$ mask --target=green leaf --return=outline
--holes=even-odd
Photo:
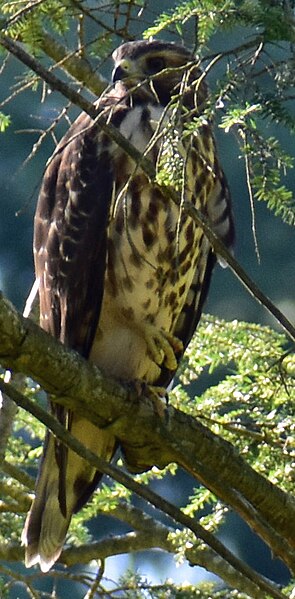
[[[5,131],[11,123],[11,117],[8,115],[6,115],[1,112],[0,113],[0,133],[6,132]]]

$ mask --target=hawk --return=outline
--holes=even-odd
[[[62,139],[47,166],[36,209],[34,232],[34,250],[36,277],[39,282],[40,312],[41,327],[99,367],[106,375],[127,381],[140,380],[153,386],[169,386],[180,359],[198,323],[216,258],[202,230],[183,209],[181,201],[178,207],[158,183],[150,180],[144,170],[100,126],[100,121],[82,113]],[[219,163],[211,127],[205,117],[207,90],[202,73],[189,50],[176,44],[153,40],[129,42],[122,45],[113,53],[114,66],[112,84],[96,103],[101,116],[111,124],[166,177],[185,202],[191,202],[208,218],[217,234],[230,246],[233,239],[233,226],[229,193],[225,177]],[[26,548],[26,565],[40,564],[42,571],[48,571],[60,555],[72,515],[83,506],[95,489],[101,475],[81,458],[55,441],[51,434],[47,434],[33,503],[27,518],[22,538]],[[111,460],[117,447],[117,441],[109,431],[100,429],[85,418],[53,404],[52,411],[80,442],[105,460]]]

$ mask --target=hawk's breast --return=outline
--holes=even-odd
[[[145,174],[122,152],[117,152],[116,163],[116,182],[108,234],[107,264],[103,300],[98,329],[91,353],[91,359],[107,373],[125,379],[142,379],[153,383],[159,376],[160,368],[153,360],[148,350],[145,332],[149,325],[172,334],[186,301],[190,301],[189,291],[197,268],[201,287],[209,246],[201,231],[190,218],[171,201],[162,195],[158,187],[151,184]],[[120,127],[121,133],[143,153],[146,149],[161,119],[162,109],[157,106],[138,106],[128,112]],[[194,170],[190,163],[191,158],[189,153],[186,157],[186,170],[191,179],[185,182],[185,199],[192,200],[194,188],[191,174]],[[160,141],[150,144],[148,156],[155,161],[160,151]],[[200,208],[204,196],[206,183],[196,200]]]

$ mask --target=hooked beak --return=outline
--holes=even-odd
[[[119,81],[127,77],[128,76],[126,71],[119,65],[113,70],[112,75],[112,80],[114,84],[117,81]]]
[[[112,73],[112,79],[113,83],[117,82],[117,81],[129,79],[133,80],[138,79],[138,75],[136,77],[135,66],[133,62],[126,59],[123,59],[116,65]]]

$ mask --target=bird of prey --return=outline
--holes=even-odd
[[[100,114],[95,120],[82,112],[59,144],[47,166],[36,209],[34,233],[34,250],[36,277],[39,285],[41,327],[96,365],[107,375],[125,381],[141,381],[148,385],[166,387],[172,379],[184,350],[188,344],[199,320],[216,258],[204,233],[185,210],[186,202],[193,204],[210,220],[212,227],[229,247],[233,239],[233,226],[229,193],[225,177],[220,165],[210,124],[205,114],[207,90],[203,75],[192,54],[182,46],[161,40],[126,42],[113,53],[114,67],[111,86],[96,103]],[[26,565],[40,564],[42,571],[48,571],[60,555],[72,515],[83,506],[95,489],[101,475],[81,458],[55,441],[51,434],[47,434],[33,503],[27,518],[22,538],[26,548]],[[118,445],[110,431],[100,429],[85,418],[63,408],[52,405],[54,414],[82,444],[106,460],[111,460]],[[158,181],[151,180],[139,164],[99,126],[102,117],[152,163],[159,173]],[[169,186],[179,192],[179,206],[169,198]]]

